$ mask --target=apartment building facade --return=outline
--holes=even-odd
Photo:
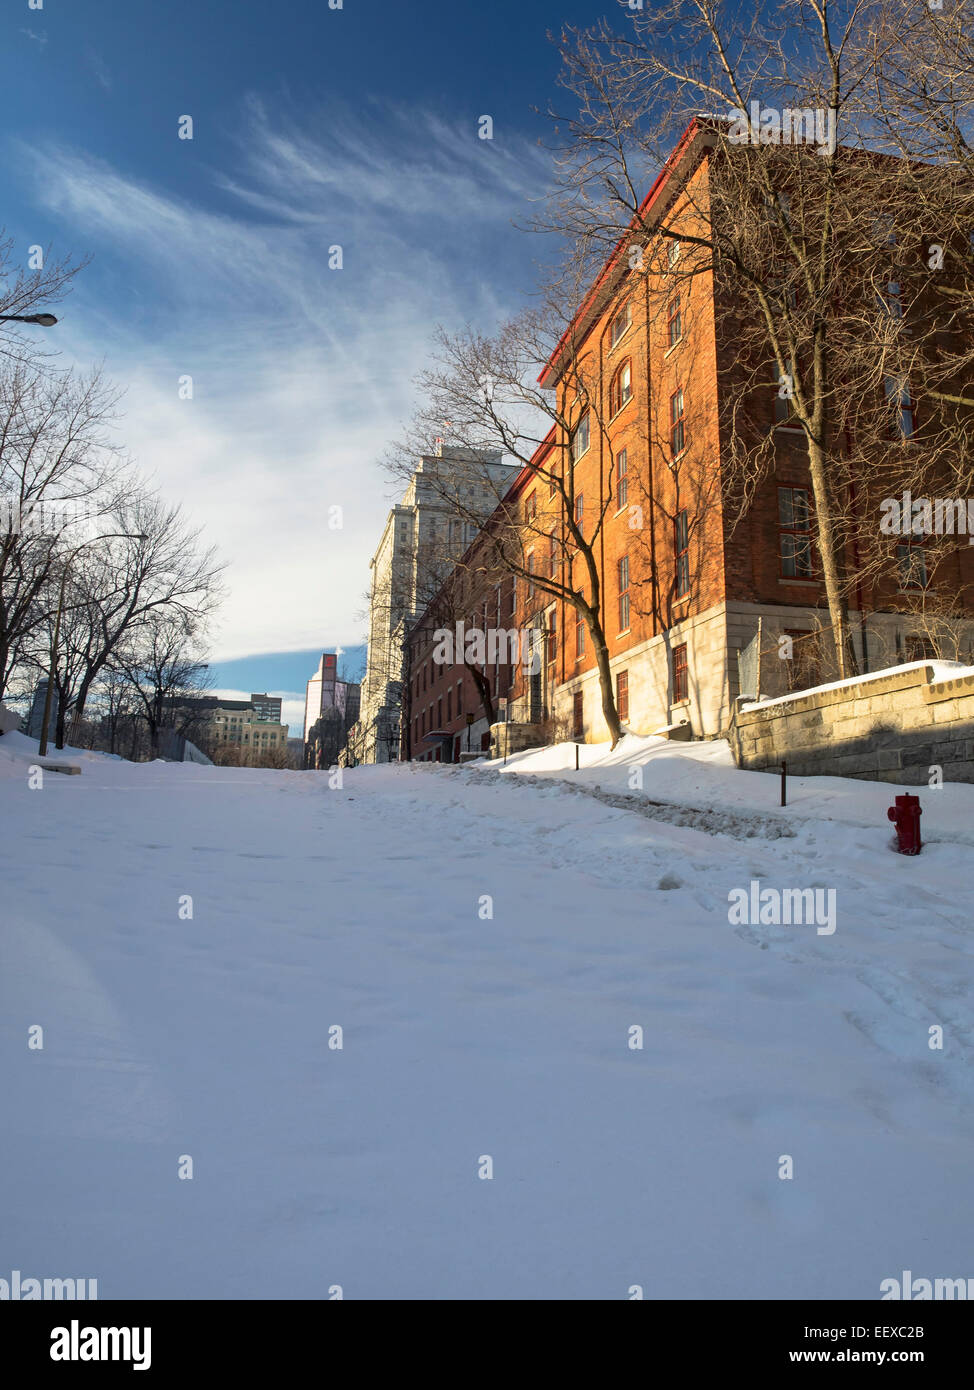
[[[701,255],[714,137],[706,125],[694,123],[645,201],[641,225],[668,228],[647,261],[631,255],[633,240],[623,238],[540,377],[541,384],[557,393],[568,429],[553,431],[512,485],[504,504],[518,512],[529,572],[510,584],[507,623],[522,632],[535,659],[509,663],[493,674],[493,702],[518,723],[545,724],[559,736],[599,742],[607,738],[595,641],[582,613],[564,598],[563,584],[591,599],[592,587],[565,523],[567,509],[593,551],[612,694],[623,725],[640,734],[714,737],[728,729],[740,690],[738,653],[760,650],[761,694],[776,695],[836,678],[825,585],[815,546],[814,503],[805,438],[773,376],[747,400],[754,428],[765,433],[774,457],[740,518],[727,500],[727,462],[733,450],[733,414],[725,407],[745,390],[729,316],[717,300],[734,289]],[[866,671],[931,653],[915,601],[929,585],[922,544],[908,536],[898,548],[897,570],[859,583],[847,615],[856,659]],[[414,702],[412,747],[433,723],[441,756],[457,751],[456,705],[440,707],[453,673],[431,677],[432,642],[417,640],[409,672]],[[958,614],[974,617],[974,551],[963,543],[937,558],[937,581],[955,596]],[[861,514],[878,517],[879,498],[869,473],[859,478]],[[899,424],[907,444],[916,426],[915,407],[905,396]],[[957,656],[969,658],[974,624],[961,621]],[[494,585],[478,599],[483,612],[495,605]],[[854,574],[857,561],[854,537],[844,558]],[[551,486],[552,475],[569,479],[565,489]]]

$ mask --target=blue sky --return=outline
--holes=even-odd
[[[99,360],[126,393],[118,435],[171,499],[178,499],[230,562],[228,600],[213,642],[214,660],[223,663],[274,652],[312,653],[362,642],[368,563],[391,498],[376,461],[411,411],[414,381],[435,325],[489,327],[520,303],[546,250],[542,240],[515,230],[548,179],[551,156],[537,144],[549,123],[530,109],[556,97],[557,54],[545,31],[593,19],[614,5],[564,0],[427,0],[345,0],[339,11],[318,0],[269,5],[242,0],[173,5],[172,0],[46,0],[38,10],[18,0],[3,7],[5,48],[2,207],[16,253],[36,244],[93,256],[46,342],[82,365]],[[494,140],[477,139],[478,117],[493,117]],[[343,269],[328,269],[328,246],[342,245]],[[239,685],[295,689],[266,675]],[[328,508],[343,508],[342,530],[327,529]],[[179,119],[193,119],[193,140],[178,139]],[[192,376],[193,399],[179,399],[179,382]]]

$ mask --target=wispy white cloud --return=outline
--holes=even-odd
[[[355,207],[364,218],[381,212],[399,219],[436,218],[449,224],[508,220],[515,200],[536,197],[548,176],[548,160],[538,147],[521,135],[480,140],[476,123],[448,123],[429,110],[372,102],[372,121],[344,110],[324,113],[311,131],[291,123],[272,122],[264,101],[252,96],[248,102],[248,120],[241,142],[242,162],[251,183],[220,176],[218,183],[244,200],[283,219],[315,220],[331,217],[336,207]]]
[[[498,148],[423,111],[380,109],[359,126],[348,112],[325,114],[309,125],[273,116],[264,101],[250,100],[237,142],[238,162],[232,173],[213,171],[209,198],[178,196],[150,177],[136,177],[69,146],[19,147],[20,162],[33,175],[35,201],[70,228],[72,244],[96,249],[96,263],[63,312],[60,343],[80,362],[104,358],[110,374],[126,386],[124,441],[229,558],[231,597],[225,606],[214,655],[223,660],[261,651],[351,645],[363,639],[359,612],[368,582],[368,564],[389,504],[388,487],[375,462],[412,408],[414,385],[436,323],[490,325],[514,304],[530,258],[510,224],[541,186],[544,166],[536,149],[523,139]],[[329,270],[327,247],[342,244],[344,269]],[[180,378],[192,377],[193,399],[180,399]]]
[[[97,81],[106,92],[111,92],[113,84],[111,73],[103,58],[95,50],[88,48],[85,55],[88,63]]]
[[[28,28],[22,28],[18,31],[43,48],[47,44],[48,40],[46,32],[38,32]]]

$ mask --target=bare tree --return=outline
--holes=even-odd
[[[5,691],[18,652],[22,658],[56,602],[57,587],[52,581],[63,559],[85,533],[78,525],[96,525],[112,512],[128,485],[128,466],[108,437],[107,427],[112,419],[118,396],[95,371],[81,377],[73,372],[54,372],[35,363],[19,361],[0,365],[0,696]]]
[[[124,636],[158,612],[180,615],[199,629],[205,628],[225,594],[221,580],[226,565],[218,559],[214,548],[200,546],[200,530],[191,527],[179,507],[167,505],[152,493],[142,490],[126,498],[113,515],[119,534],[105,541],[103,548],[86,554],[86,564],[75,587],[79,592],[78,685],[69,687],[68,701],[75,723],[81,722],[90,690]]]
[[[490,571],[506,572],[522,582],[528,603],[561,601],[577,613],[591,637],[600,688],[602,712],[614,746],[622,734],[611,678],[600,555],[603,527],[615,501],[615,467],[607,427],[612,411],[611,393],[597,357],[574,333],[576,310],[587,291],[588,259],[580,247],[573,263],[574,277],[551,282],[543,291],[542,303],[510,319],[494,337],[467,331],[452,335],[439,331],[433,353],[434,365],[420,374],[417,384],[425,405],[415,418],[410,448],[414,451],[439,428],[448,430],[447,448],[500,452],[521,464],[528,482],[514,498],[508,482],[484,481],[493,505],[476,512],[449,474],[440,484],[443,501],[456,517],[481,531],[480,562]],[[577,464],[595,443],[608,463],[586,496],[578,485]],[[390,459],[393,473],[407,451],[400,448]],[[549,364],[558,357],[557,371],[549,374]]]
[[[587,246],[593,267],[627,242],[636,272],[655,273],[680,251],[684,277],[713,276],[719,341],[734,347],[718,364],[722,421],[721,473],[732,517],[745,515],[780,454],[782,424],[808,469],[814,503],[813,525],[840,676],[857,669],[849,624],[849,601],[862,577],[854,539],[864,520],[855,484],[867,468],[917,480],[949,469],[958,420],[949,415],[929,420],[923,447],[904,450],[901,430],[914,380],[933,398],[962,407],[968,394],[955,383],[970,347],[969,324],[930,305],[929,285],[909,285],[904,260],[916,266],[939,227],[955,247],[970,246],[969,100],[961,121],[961,84],[969,96],[970,6],[956,6],[949,38],[929,8],[843,0],[785,0],[773,15],[717,0],[670,0],[628,13],[629,24],[568,31],[562,36],[563,80],[576,108],[558,123],[562,177],[557,196],[539,225],[569,233]],[[921,191],[940,205],[923,238],[915,233]],[[956,49],[948,81],[930,82],[948,44]],[[912,68],[914,36],[926,34],[925,65]],[[666,170],[665,198],[645,194],[653,177]],[[910,104],[917,114],[914,132],[901,119]],[[936,177],[921,164],[937,161]],[[926,100],[934,85],[942,101]],[[870,516],[864,534],[877,531]]]
[[[204,692],[208,684],[207,669],[200,643],[201,633],[192,616],[176,611],[157,610],[148,616],[133,642],[123,650],[117,650],[113,658],[113,667],[125,676],[136,699],[141,721],[147,732],[150,759],[159,756],[160,732],[165,727],[173,727],[178,734],[188,731],[198,716],[190,701]]]

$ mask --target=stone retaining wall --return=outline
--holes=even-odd
[[[753,770],[776,769],[784,759],[794,775],[836,775],[865,778],[907,785],[928,784],[932,768],[941,767],[944,781],[974,782],[974,672],[935,680],[931,666],[915,666],[839,687],[737,711],[728,734],[737,765]]]

